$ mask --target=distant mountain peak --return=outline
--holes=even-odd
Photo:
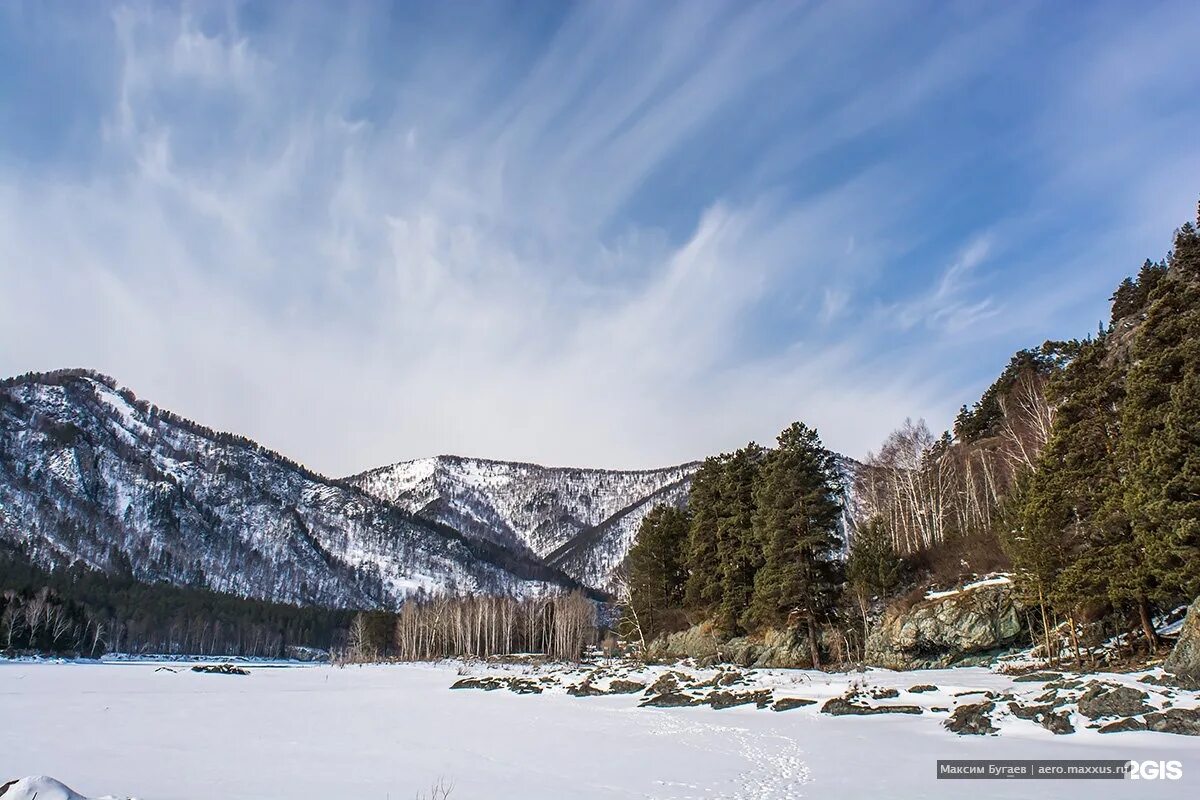
[[[346,480],[371,495],[404,508],[415,515],[450,526],[468,536],[543,559],[558,558],[569,552],[573,558],[560,566],[566,573],[588,585],[608,586],[614,570],[625,557],[642,516],[658,502],[682,503],[697,462],[657,469],[621,470],[560,467],[449,455],[406,461],[361,473]],[[665,498],[663,490],[673,487],[679,491]],[[598,535],[597,531],[608,531],[609,537]]]

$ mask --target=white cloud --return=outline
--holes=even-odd
[[[518,64],[489,28],[412,52],[398,50],[383,67],[359,56],[361,19],[298,22],[254,35],[155,7],[118,10],[105,32],[119,45],[120,68],[95,165],[38,179],[0,166],[0,332],[0,370],[9,373],[79,364],[107,371],[150,400],[215,426],[243,432],[334,475],[437,452],[612,466],[649,466],[698,457],[754,438],[765,442],[794,418],[814,422],[832,446],[860,455],[906,415],[943,419],[960,403],[961,374],[942,370],[943,354],[1013,325],[1012,306],[986,272],[1010,256],[993,245],[1005,223],[971,239],[936,278],[897,276],[887,266],[922,245],[919,218],[931,192],[913,179],[924,165],[855,163],[814,190],[784,191],[778,175],[821,167],[821,153],[925,109],[943,92],[985,71],[987,59],[1020,26],[1021,16],[969,22],[926,49],[896,41],[897,52],[914,51],[913,81],[900,70],[876,85],[870,64],[855,64],[843,38],[853,33],[884,42],[897,19],[884,5],[874,16],[834,7],[682,5],[645,16],[637,5],[584,4],[529,59]],[[726,154],[697,147],[717,128],[745,117],[748,101],[760,102],[738,136],[788,110],[800,116],[724,183],[691,182],[670,195],[660,188]],[[687,224],[649,221],[632,209],[648,202],[657,208],[685,203]],[[908,344],[895,341],[896,328],[925,335]],[[305,56],[332,49],[337,57],[309,64]],[[877,313],[881,286],[898,296]],[[1041,314],[1068,300],[1045,297]]]

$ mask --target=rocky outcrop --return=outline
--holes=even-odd
[[[1010,584],[990,584],[920,601],[913,605],[897,604],[888,608],[867,639],[865,659],[868,664],[897,670],[935,668],[986,662],[997,652],[1014,644],[1023,634],[1020,609]]]
[[[1177,676],[1191,680],[1200,680],[1200,597],[1198,597],[1189,608],[1177,642],[1170,656],[1164,664],[1164,670]]]
[[[811,655],[806,636],[798,629],[771,629],[760,635],[723,640],[708,623],[655,639],[649,646],[647,656],[651,661],[666,661],[690,658],[702,665],[726,663],[755,668],[808,668],[812,666]]]
[[[700,662],[712,661],[718,658],[721,649],[722,641],[716,634],[711,625],[701,624],[681,631],[656,638],[647,647],[647,658],[652,661],[664,661],[690,658]]]

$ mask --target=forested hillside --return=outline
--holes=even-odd
[[[328,649],[340,643],[353,612],[278,604],[249,600],[200,588],[143,583],[126,574],[108,574],[79,565],[51,572],[36,566],[18,552],[0,546],[0,652],[31,651],[99,656],[107,652],[278,657],[304,655],[297,648]]]
[[[923,422],[906,421],[854,469],[851,487],[839,485],[833,462],[814,432],[799,423],[782,434],[774,450],[754,446],[707,460],[694,478],[689,509],[661,511],[646,517],[628,563],[628,629],[645,638],[703,622],[729,637],[783,625],[804,628],[816,664],[833,641],[853,652],[872,608],[910,588],[958,583],[994,571],[1011,571],[1020,595],[1037,612],[1039,637],[1068,636],[1077,653],[1082,632],[1097,636],[1137,629],[1149,653],[1158,647],[1152,617],[1182,605],[1200,592],[1200,235],[1190,222],[1177,231],[1171,252],[1161,262],[1149,262],[1115,289],[1109,322],[1093,335],[1019,351],[976,403],[964,405],[951,430],[936,436]],[[848,487],[854,498],[848,558],[841,560],[837,516]]]

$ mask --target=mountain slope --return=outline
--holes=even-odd
[[[382,500],[396,504],[418,516],[450,526],[472,539],[494,543],[511,551],[544,559],[586,585],[607,588],[613,570],[621,563],[631,544],[641,519],[655,504],[685,502],[690,478],[700,464],[694,463],[654,470],[626,471],[544,467],[537,465],[448,456],[440,456],[381,467],[349,478],[347,482]]]
[[[129,571],[140,580],[202,585],[238,595],[285,602],[350,607],[392,607],[412,592],[467,591],[529,594],[575,584],[539,559],[416,517],[345,482],[326,479],[242,437],[218,433],[144,403],[103,375],[74,370],[25,376],[0,383],[0,540],[21,546],[36,563],[50,567],[81,561],[99,569]]]

